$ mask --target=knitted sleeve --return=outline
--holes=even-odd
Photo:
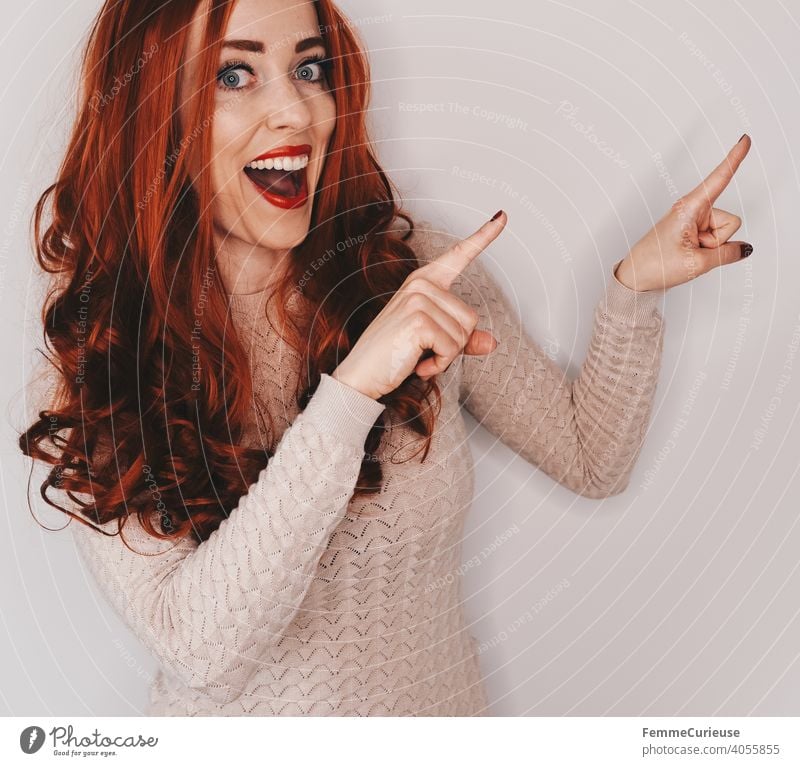
[[[584,362],[575,381],[568,380],[565,373],[523,329],[519,316],[478,256],[454,281],[450,291],[479,312],[478,328],[490,331],[498,341],[497,349],[485,356],[461,355],[462,376],[459,396],[464,408],[501,441],[552,478],[580,495],[598,499],[622,492],[627,487],[647,429],[660,368],[665,322],[657,309],[665,290],[635,291],[622,284],[613,274],[620,261],[612,267],[604,294],[595,309],[593,333]],[[423,234],[425,261],[444,251],[457,240],[448,233]]]
[[[264,645],[278,641],[301,605],[333,529],[344,515],[359,473],[367,434],[385,405],[323,373],[319,386],[305,408],[284,433],[270,461],[217,530],[201,543],[189,537],[178,542],[157,540],[146,533],[133,512],[126,520],[123,533],[133,553],[117,535],[108,537],[73,520],[71,527],[76,545],[105,598],[161,663],[189,686],[224,704],[235,700],[257,668]],[[101,528],[116,531],[116,520]]]

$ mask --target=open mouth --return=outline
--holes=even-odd
[[[292,207],[304,204],[308,195],[307,186],[307,167],[309,159],[308,154],[299,156],[286,156],[254,161],[245,166],[244,172],[251,181],[268,201],[280,207]]]

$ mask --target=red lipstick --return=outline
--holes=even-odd
[[[294,209],[304,206],[308,199],[308,191],[306,167],[294,172],[300,173],[300,184],[296,195],[292,197],[276,194],[264,188],[255,182],[252,177],[247,176],[262,197],[272,204],[283,209]],[[270,159],[280,157],[291,157],[311,154],[312,146],[307,145],[289,145],[280,147],[256,157],[253,161]]]
[[[291,146],[287,145],[270,151],[255,158],[253,161],[262,160],[278,157],[287,156],[298,156],[306,154],[310,155],[312,148],[310,145],[305,145]]]

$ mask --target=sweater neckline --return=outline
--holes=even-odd
[[[249,327],[254,324],[260,328],[260,332],[270,332],[282,324],[276,307],[277,301],[275,294],[274,286],[271,285],[255,293],[236,293],[228,294],[228,298],[231,316],[237,317],[235,321],[245,327]],[[300,310],[297,305],[300,296],[295,292],[291,292],[286,301],[286,308],[296,311]],[[266,322],[258,321],[265,318]]]
[[[272,291],[271,287],[266,287],[256,292],[248,293],[234,293],[228,294],[229,303],[232,310],[248,314],[266,303]]]

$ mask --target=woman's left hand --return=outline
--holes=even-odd
[[[745,242],[728,240],[741,226],[741,219],[732,213],[713,207],[714,202],[727,186],[750,148],[751,138],[745,134],[724,159],[699,186],[675,202],[670,210],[631,250],[615,271],[617,279],[631,289],[638,291],[661,290],[685,283],[720,266],[737,262],[752,252],[752,245]]]

